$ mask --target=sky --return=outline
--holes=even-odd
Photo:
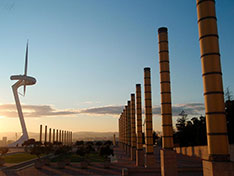
[[[118,130],[118,119],[123,107],[130,98],[130,94],[135,92],[135,84],[141,83],[143,92],[143,73],[144,67],[151,67],[153,118],[153,129],[161,131],[160,102],[159,65],[157,29],[163,26],[168,28],[172,97],[174,122],[180,111],[184,110],[190,117],[204,114],[202,77],[201,68],[196,7],[196,0],[190,0],[98,0],[0,0],[0,85],[0,132],[20,132],[21,130],[11,87],[15,82],[10,80],[10,75],[23,74],[26,43],[29,39],[29,54],[28,75],[35,77],[38,81],[35,85],[27,87],[26,97],[20,96],[27,128],[31,132],[39,132],[39,124],[47,125],[51,128],[78,131],[86,131],[105,132]],[[216,11],[217,15],[224,89],[228,87],[234,93],[233,69],[234,31],[233,11],[234,5],[234,0],[216,0]]]

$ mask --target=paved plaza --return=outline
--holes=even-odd
[[[104,169],[103,163],[91,163],[87,169],[81,169],[80,163],[72,163],[64,169],[58,169],[55,162],[50,165],[52,166],[45,166],[41,169],[37,169],[32,165],[17,169],[2,169],[0,172],[0,176],[55,176],[59,176],[92,175],[121,175],[122,169],[127,168],[129,172],[129,175],[144,176],[151,176],[149,175],[159,176],[161,175],[160,170],[160,165],[159,148],[154,148],[154,151],[156,159],[155,167],[148,169],[141,167],[136,167],[133,161],[130,160],[123,151],[116,147],[114,151],[117,159],[117,163],[112,163],[109,169]],[[177,154],[178,168],[179,172],[179,176],[202,176],[202,169],[201,160],[198,158],[193,158]]]

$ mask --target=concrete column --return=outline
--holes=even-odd
[[[124,138],[125,138],[124,142],[125,146],[124,144],[125,148],[125,152],[127,156],[127,150],[128,152],[127,148],[128,150],[128,140],[127,136],[128,138],[127,133],[128,129],[127,131],[127,123],[128,125],[127,121],[128,123],[127,118],[127,106],[125,106],[124,113],[124,126],[125,130],[123,131],[125,131]]]
[[[59,130],[59,142],[63,142],[61,140],[61,130]]]
[[[66,131],[64,131],[64,145],[66,145]]]
[[[119,143],[118,144],[121,149],[122,149],[122,125],[121,127],[122,123],[121,125],[122,121],[122,112],[119,119]]]
[[[114,133],[113,138],[113,146],[116,146],[116,138]]]
[[[57,128],[56,133],[56,142],[60,141],[59,140],[59,133]]]
[[[124,133],[123,120],[123,111],[121,114],[120,124],[121,122],[121,149],[123,149],[124,141]]]
[[[67,131],[64,131],[64,145],[66,145],[67,136],[67,132],[66,134]]]
[[[131,124],[130,109],[130,101],[128,101],[127,104],[127,108],[126,112],[127,118],[127,144],[128,148],[126,149],[128,149],[127,153],[130,158],[131,154]]]
[[[126,105],[123,110],[123,131],[124,129],[123,134],[124,132],[123,141],[123,146],[125,153],[126,151],[126,112],[125,111]]]
[[[136,101],[137,117],[137,143],[136,160],[136,166],[144,166],[144,154],[143,149],[142,132],[142,111],[141,94],[141,86],[142,85],[138,84],[136,86]]]
[[[120,132],[121,134],[120,125],[120,117],[118,120],[118,125],[119,129],[118,127],[119,131],[119,144],[120,146],[120,142],[121,138],[120,140],[121,136]]]
[[[70,132],[70,145],[72,145],[72,132]]]
[[[229,175],[234,175],[234,168],[233,163],[229,162],[230,158],[229,150],[229,146],[227,134],[227,129],[225,113],[224,97],[223,92],[222,74],[220,62],[220,57],[218,35],[217,25],[217,21],[215,9],[215,0],[197,0],[197,5],[198,27],[199,31],[200,51],[201,55],[202,71],[204,94],[206,118],[207,136],[208,149],[209,161],[203,161],[203,176],[212,175],[220,175],[224,176]]]
[[[70,138],[69,136],[70,140],[70,145],[72,145],[72,141],[71,132],[70,130]]]
[[[67,145],[69,145],[69,131],[67,131]]]
[[[53,132],[52,143],[56,142],[55,141],[55,129],[53,129]]]
[[[131,160],[134,161],[136,160],[136,134],[135,119],[136,121],[135,116],[135,94],[131,94],[131,102],[130,107],[131,123]]]
[[[69,133],[71,132],[67,131],[67,145],[71,145],[69,143]]]
[[[167,28],[165,27],[158,28],[159,53],[160,75],[161,98],[161,105],[162,127],[162,148],[164,148],[160,151],[161,167],[161,175],[164,176],[175,176],[177,175],[177,171],[176,154],[173,150],[174,145],[173,142],[173,137],[172,116],[171,94],[170,81],[170,70],[169,66],[168,41],[168,37]]]
[[[69,145],[69,131],[67,131],[67,145]]]
[[[70,132],[70,142],[72,146],[72,132]]]
[[[150,68],[144,68],[144,85],[145,103],[145,111],[146,127],[146,131],[145,135],[146,139],[146,144],[145,163],[145,167],[150,168],[154,166],[156,162],[153,152],[153,143],[152,118],[152,109],[151,90],[151,77]]]
[[[228,145],[227,130],[225,114],[225,109],[223,91],[222,75],[220,62],[220,58],[218,36],[216,20],[215,7],[215,1],[213,0],[206,1],[202,0],[197,0],[197,11],[198,19],[199,35],[201,58],[202,66],[204,94],[206,115],[207,127],[208,150],[209,160],[216,161],[225,161],[229,160],[230,154],[229,156]]]
[[[70,141],[69,143],[70,138],[69,140],[70,133],[71,132],[67,131],[67,145],[70,145]]]
[[[40,138],[39,140],[42,144],[42,125],[40,125]]]
[[[122,115],[121,113],[119,120],[119,146],[121,149],[121,140],[122,135],[121,132],[122,134],[121,123],[122,118],[121,120]]]
[[[44,144],[46,144],[47,140],[47,126],[45,126],[45,139]]]
[[[51,143],[51,128],[49,128],[49,143]]]
[[[64,131],[62,129],[61,136],[61,141],[63,145],[64,143]]]

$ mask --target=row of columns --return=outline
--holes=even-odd
[[[197,0],[197,9],[198,19],[199,37],[201,57],[205,105],[207,127],[208,151],[209,159],[203,161],[203,175],[229,175],[234,173],[234,164],[230,162],[230,156],[228,148],[227,128],[226,124],[224,100],[223,92],[222,75],[220,61],[219,45],[215,9],[215,0]],[[158,29],[159,51],[160,75],[161,101],[162,129],[162,150],[160,151],[161,165],[161,169],[162,175],[177,175],[177,169],[175,153],[172,149],[174,148],[173,139],[172,117],[171,102],[170,74],[168,48],[168,39],[167,28],[162,27]],[[146,133],[145,167],[152,166],[153,159],[149,157],[153,154],[152,135],[152,109],[151,96],[150,73],[150,68],[144,68],[144,82],[145,104]],[[141,105],[140,86],[139,83],[136,87],[137,115],[137,140],[136,165],[138,166],[142,165],[141,155],[139,151],[142,150],[142,134]],[[133,122],[135,116],[133,108],[135,108],[134,95],[133,93],[131,96],[131,117],[126,116],[123,112],[120,117],[120,142],[122,146],[126,145],[125,139],[126,133],[129,137],[128,124],[122,119],[131,118]],[[131,134],[132,138],[131,149],[131,159],[134,160],[133,152],[134,152],[135,129],[135,125],[132,121],[131,126]]]
[[[130,99],[127,103],[120,116],[119,121],[119,142],[121,147],[131,159],[133,161],[135,161],[137,166],[153,167],[156,163],[153,153],[153,142],[152,119],[152,108],[151,93],[151,89],[150,68],[144,68],[144,83],[145,105],[146,131],[146,151],[144,156],[143,148],[142,133],[142,113],[141,90],[141,85],[136,83],[136,97],[134,93],[130,94]]]
[[[208,150],[209,159],[203,161],[203,174],[206,176],[223,175],[221,176],[232,175],[234,172],[234,164],[230,162],[230,156],[228,143],[224,101],[223,90],[222,75],[220,61],[219,45],[215,9],[215,0],[197,0],[197,8],[199,35],[202,69],[206,118],[207,128]],[[135,94],[131,94],[131,101],[128,102],[120,116],[119,121],[119,140],[121,148],[135,161],[137,166],[151,167],[154,163],[153,150],[152,125],[152,110],[151,91],[150,68],[144,68],[144,87],[145,107],[146,135],[145,141],[146,143],[145,157],[143,157],[142,134],[142,120],[141,97],[141,84],[136,84],[136,102],[137,126],[135,123]],[[163,27],[158,29],[160,76],[161,102],[162,130],[162,150],[160,151],[161,165],[161,175],[177,175],[177,165],[175,152],[173,150],[174,145],[173,140],[172,113],[170,79],[169,57],[168,50],[168,37],[167,28]],[[136,133],[135,125],[138,128]]]
[[[148,168],[154,167],[156,163],[154,153],[153,143],[152,116],[151,74],[150,68],[144,68],[144,84],[145,118],[145,142],[146,146],[144,155],[142,142],[142,114],[141,91],[141,85],[136,83],[136,104],[135,101],[135,94],[131,94],[131,100],[122,112],[119,120],[120,124],[119,126],[120,130],[120,142],[123,148],[125,148],[126,153],[131,156],[131,160],[135,161],[137,166],[144,166]],[[172,150],[174,146],[173,141],[172,114],[171,101],[170,76],[169,62],[168,47],[168,39],[167,28],[163,27],[158,29],[159,49],[160,77],[161,97],[161,104],[162,126],[162,138],[163,144],[161,152],[160,150],[161,165],[162,175],[177,175],[176,153]],[[137,115],[137,134],[136,136],[135,121],[135,114]],[[125,141],[126,136],[131,138],[131,145]],[[130,116],[125,112],[128,112],[129,106],[131,110]],[[131,154],[128,150],[129,146],[131,148]],[[128,123],[128,119],[131,119],[131,124]],[[136,110],[137,114],[135,111],[135,103],[136,105]],[[128,131],[130,127],[131,131]]]
[[[45,125],[44,142],[44,144],[49,143],[61,142],[64,145],[72,145],[72,132],[70,131],[61,130],[57,129],[53,129],[49,128],[49,135],[47,140],[47,125]],[[40,125],[40,136],[39,140],[42,144],[42,139],[43,127],[44,126]]]

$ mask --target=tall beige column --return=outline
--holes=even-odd
[[[119,135],[119,146],[121,142],[121,138],[120,140],[121,137],[121,135],[120,132],[121,134],[120,124],[120,118],[118,119],[118,123]]]
[[[72,132],[70,132],[70,143],[72,146]]]
[[[40,125],[40,139],[39,139],[42,144],[42,125]]]
[[[67,145],[69,145],[69,131],[67,131]]]
[[[199,35],[201,58],[202,66],[204,94],[206,115],[207,124],[207,128],[208,148],[209,160],[220,161],[224,161],[229,160],[228,142],[227,133],[226,121],[225,114],[225,109],[223,91],[222,75],[220,63],[220,58],[218,36],[216,20],[215,7],[215,0],[211,1],[197,0],[197,9],[198,19]]]
[[[69,145],[69,131],[67,131],[67,145]]]
[[[165,27],[158,28],[159,53],[160,75],[161,98],[161,105],[162,127],[162,148],[164,148],[160,151],[161,167],[161,175],[164,176],[173,176],[177,175],[177,171],[176,154],[173,150],[174,145],[173,142],[173,137],[172,116],[171,94],[170,81],[170,75],[168,47],[168,35],[167,28]]]
[[[60,141],[59,140],[59,133],[57,128],[56,133],[56,142]]]
[[[159,55],[160,73],[160,77],[161,97],[161,106],[162,126],[162,130],[163,134],[162,139],[162,147],[165,149],[170,149],[172,150],[174,146],[173,141],[173,136],[172,119],[171,98],[170,77],[169,59],[168,48],[168,38],[167,29],[166,27],[162,27],[158,29],[159,50]]]
[[[145,167],[149,168],[154,166],[156,162],[153,151],[153,140],[152,121],[152,109],[151,90],[151,77],[150,68],[146,67],[148,68],[144,68],[144,85],[145,103],[145,110],[146,128],[146,135],[145,133],[146,141],[146,145],[145,162]]]
[[[66,146],[66,142],[67,138],[66,139],[67,135],[65,130],[64,132],[64,143]]]
[[[135,124],[136,126],[135,122],[136,118],[135,120],[135,94],[131,94],[131,101],[130,108],[131,124],[131,160],[134,161],[136,160],[136,129]]]
[[[61,130],[59,130],[59,142],[63,142],[60,140],[62,139],[61,136]]]
[[[136,101],[137,117],[137,143],[136,160],[136,166],[144,166],[144,154],[143,149],[142,132],[142,111],[141,94],[141,86],[140,84],[136,84]]]
[[[113,138],[113,146],[116,146],[116,137],[114,133]]]
[[[123,117],[123,113],[122,111],[121,118],[121,148],[124,149],[124,128],[123,119],[124,121]]]
[[[218,35],[217,25],[217,21],[215,9],[215,0],[197,0],[197,8],[198,24],[199,34],[200,48],[202,68],[202,72],[204,93],[205,107],[206,117],[207,137],[208,149],[209,161],[203,161],[203,175],[220,175],[224,176],[228,175],[234,175],[234,166],[229,161],[230,157],[229,150],[229,146],[227,134],[227,126],[225,114],[225,110],[223,88],[222,74],[220,62],[220,57]]]
[[[47,142],[47,126],[45,126],[45,139],[44,144],[48,143]]]
[[[64,131],[62,129],[61,136],[61,141],[64,146]]]
[[[51,128],[49,128],[49,143],[51,143]]]
[[[128,148],[128,128],[126,127],[128,127],[127,123],[128,125],[127,114],[127,106],[125,106],[124,113],[125,128],[125,151],[127,156]]]
[[[122,150],[122,112],[119,119],[119,146]]]
[[[52,143],[56,142],[55,141],[55,129],[53,129],[53,130]]]
[[[66,145],[67,135],[65,130],[64,133],[64,145]]]
[[[127,104],[127,112],[126,110],[127,114],[127,141],[128,139],[127,143],[128,149],[127,153],[130,158],[131,154],[131,124],[130,109],[130,103],[132,102],[128,101]]]
[[[71,132],[71,145],[73,141],[72,138],[72,130]]]

